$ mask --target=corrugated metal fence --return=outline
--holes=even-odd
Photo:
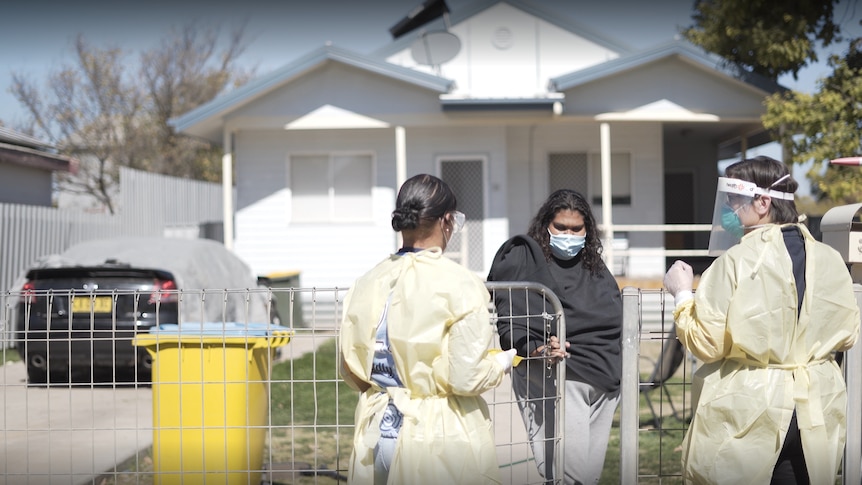
[[[222,190],[219,184],[183,179],[129,169],[120,168],[120,203],[117,215],[95,214],[80,211],[12,204],[0,204],[0,291],[9,291],[24,271],[40,258],[61,252],[73,244],[92,239],[123,236],[152,236],[175,235],[190,237],[205,236],[197,231],[203,226],[220,224],[222,219]],[[0,333],[7,327],[0,318]]]

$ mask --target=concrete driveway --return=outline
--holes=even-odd
[[[65,484],[93,483],[93,479],[114,467],[140,450],[152,444],[152,394],[150,388],[120,387],[97,387],[86,385],[61,388],[27,387],[26,382],[26,368],[21,361],[0,366],[0,448],[0,482],[10,485],[25,484]]]

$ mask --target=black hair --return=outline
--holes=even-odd
[[[457,206],[456,198],[450,187],[442,180],[432,175],[426,174],[419,174],[405,181],[399,191],[396,202],[396,209],[392,212],[391,219],[392,226],[395,231],[414,230],[428,225],[441,218],[447,213],[456,210]]]
[[[798,188],[798,183],[790,176],[773,186],[775,182],[786,175],[790,174],[789,168],[783,163],[768,156],[759,156],[743,160],[732,164],[725,169],[726,177],[752,182],[761,188],[794,194]],[[796,206],[794,201],[772,197],[770,212],[772,222],[781,224],[798,222],[799,218]]]
[[[585,268],[593,275],[597,275],[603,266],[601,255],[603,248],[598,232],[597,226],[590,206],[585,197],[577,191],[566,189],[562,189],[554,192],[548,197],[532,220],[528,232],[529,236],[538,242],[544,253],[546,260],[550,261],[552,255],[550,247],[550,237],[548,231],[549,226],[558,213],[563,210],[570,210],[579,212],[583,217],[586,230],[585,247],[580,251],[579,255]]]

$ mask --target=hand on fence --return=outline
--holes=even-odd
[[[675,307],[692,297],[693,275],[692,267],[683,261],[676,260],[667,272],[664,278],[664,286],[674,297]]]
[[[561,344],[558,337],[554,335],[550,336],[546,345],[540,346],[531,353],[530,357],[543,357],[549,359],[549,364],[554,364],[568,357],[568,354],[566,350],[562,348]],[[564,345],[567,349],[570,345],[567,341]]]

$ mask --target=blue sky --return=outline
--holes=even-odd
[[[149,0],[145,2],[125,0],[30,0],[5,6],[0,22],[0,120],[13,127],[24,112],[8,91],[12,72],[26,74],[38,81],[46,78],[49,71],[58,66],[71,55],[73,39],[81,32],[90,43],[103,47],[118,46],[129,52],[132,61],[138,51],[157,45],[159,38],[173,26],[178,27],[192,20],[222,24],[225,30],[245,19],[249,46],[241,59],[247,66],[256,66],[259,74],[275,69],[328,42],[366,54],[392,41],[388,29],[424,0],[209,0]],[[630,46],[648,47],[671,40],[681,28],[690,25],[693,0],[533,0],[539,5],[596,30],[605,25],[613,26],[612,30],[603,32]],[[845,0],[836,9],[836,17],[846,32],[862,35],[859,24],[858,0]],[[825,61],[817,66],[804,70],[797,81],[788,76],[780,80],[785,86],[809,92],[814,89],[816,79],[825,73]],[[455,10],[475,0],[446,0],[451,10]]]

